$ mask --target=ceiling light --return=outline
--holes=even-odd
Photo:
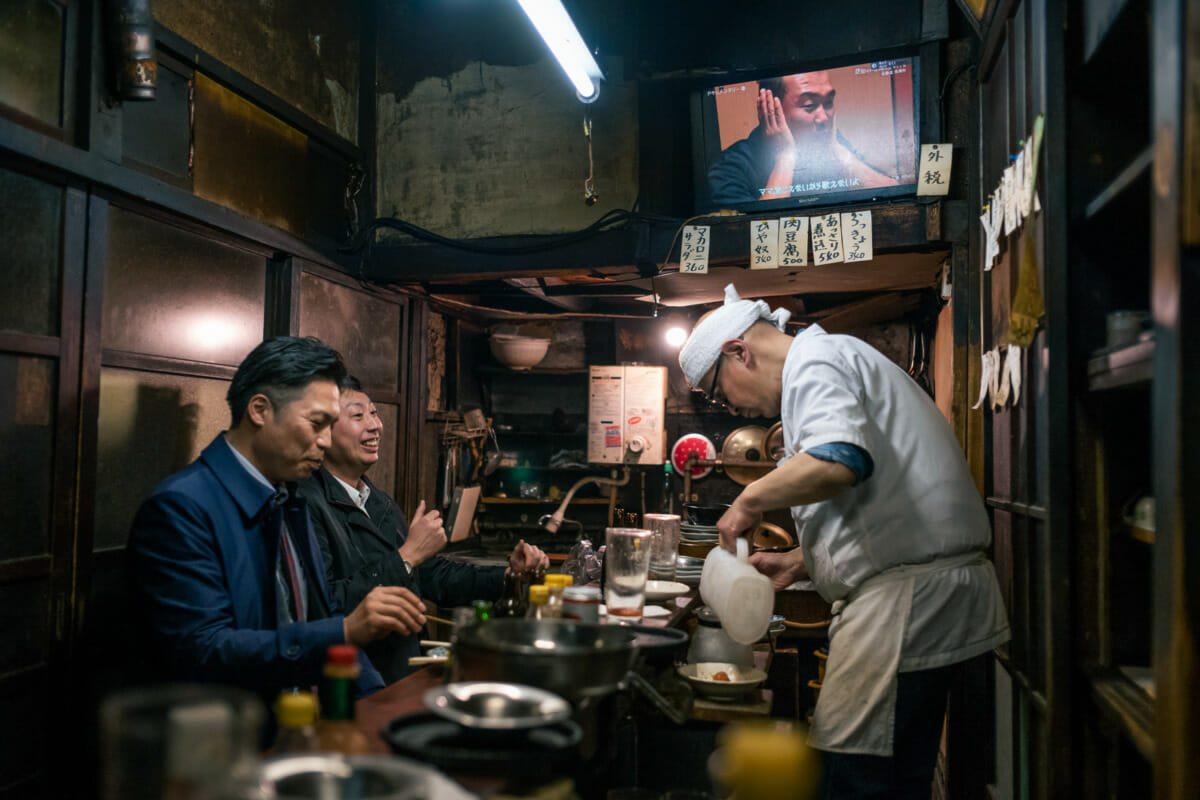
[[[586,104],[592,102],[598,97],[599,83],[603,76],[597,64],[560,0],[517,0],[553,54],[576,89],[579,99]]]
[[[684,328],[675,326],[668,329],[665,334],[666,342],[672,347],[680,347],[687,339],[687,332]]]

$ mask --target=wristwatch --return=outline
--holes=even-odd
[[[402,558],[402,562],[408,574],[411,575],[414,568],[412,564],[405,559]]]

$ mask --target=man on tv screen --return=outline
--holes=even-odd
[[[711,198],[714,204],[734,204],[791,197],[816,191],[850,191],[899,185],[897,179],[863,157],[837,128],[834,109],[835,90],[828,71],[818,71],[760,80],[757,101],[757,125],[747,137],[726,148],[708,174]]]

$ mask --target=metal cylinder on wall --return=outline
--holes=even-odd
[[[155,100],[157,83],[157,63],[155,58],[154,25],[151,0],[110,0],[111,4],[116,58],[116,71],[117,93],[121,100]]]

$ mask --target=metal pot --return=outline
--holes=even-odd
[[[677,646],[687,641],[687,635],[680,630],[644,626],[583,624],[564,620],[498,619],[485,624],[468,627],[458,632],[452,660],[452,681],[484,680],[514,682],[539,687],[563,697],[578,707],[633,683],[670,717],[675,718],[681,713],[667,703],[633,670],[644,652]]]

